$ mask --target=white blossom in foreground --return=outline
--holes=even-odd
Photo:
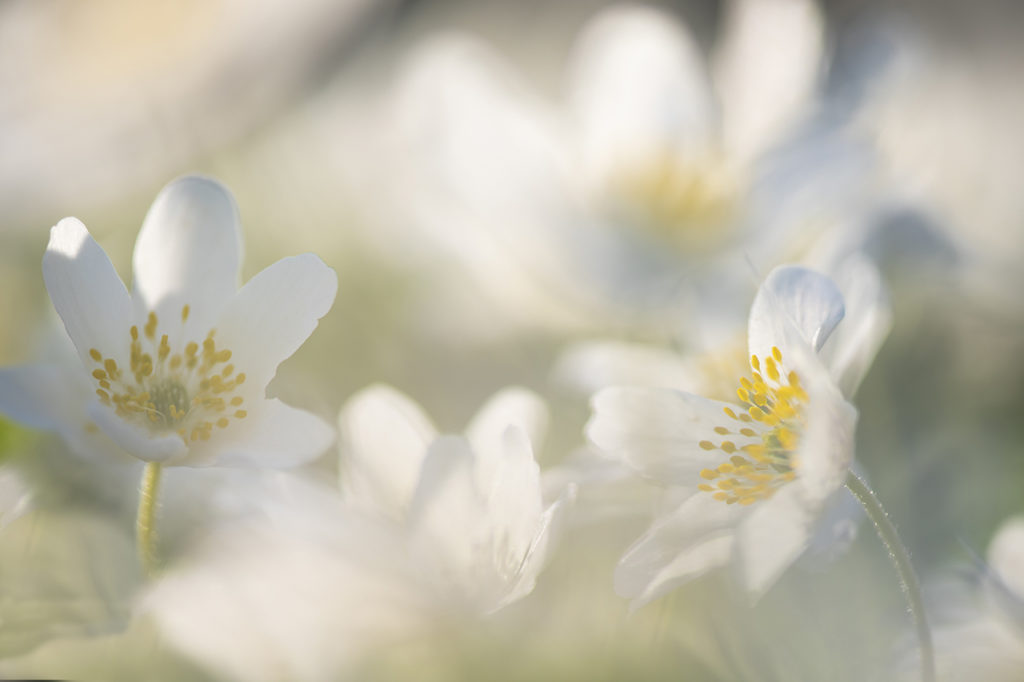
[[[754,596],[763,593],[807,546],[822,510],[843,484],[852,459],[856,410],[845,398],[840,386],[856,386],[878,345],[865,342],[863,334],[832,335],[845,314],[843,297],[833,280],[798,265],[773,269],[759,290],[751,308],[748,329],[749,375],[738,378],[737,401],[712,400],[690,393],[658,387],[608,388],[596,393],[586,435],[595,446],[618,457],[640,473],[663,484],[690,492],[679,506],[658,519],[621,560],[615,575],[616,590],[638,606],[715,567],[732,562],[742,582]],[[850,320],[851,332],[862,330],[862,320]]]
[[[398,522],[407,530],[411,562],[445,607],[482,614],[491,613],[529,594],[547,559],[559,516],[574,491],[570,484],[557,500],[545,508],[542,500],[540,472],[532,449],[546,430],[547,408],[537,396],[522,389],[507,389],[495,395],[477,414],[462,436],[440,436],[422,410],[407,397],[388,387],[375,385],[354,396],[341,411],[342,455],[342,486],[351,504]]]
[[[944,585],[936,592],[942,598],[935,601],[933,621],[939,679],[946,681],[977,679],[989,682],[1013,682],[1019,680],[1024,669],[1024,517],[1018,516],[1006,521],[995,534],[989,546],[984,571],[969,591],[962,582]]]
[[[565,101],[549,103],[537,96],[488,49],[464,37],[438,39],[417,54],[396,107],[407,144],[400,154],[414,194],[403,204],[415,222],[452,250],[493,294],[538,316],[561,314],[561,321],[597,318],[604,325],[609,312],[664,326],[666,307],[676,308],[698,289],[694,304],[731,294],[723,282],[748,294],[742,266],[748,257],[764,268],[789,257],[796,242],[782,233],[791,228],[814,228],[833,223],[851,182],[849,152],[832,143],[824,154],[807,145],[787,156],[788,166],[769,178],[765,155],[786,141],[809,115],[823,60],[823,26],[815,4],[801,0],[740,0],[729,3],[716,53],[707,61],[688,28],[666,13],[644,6],[619,6],[600,12],[583,28],[571,54]]]
[[[279,363],[298,349],[333,303],[337,285],[335,274],[312,254],[282,259],[238,288],[242,247],[237,210],[231,195],[219,183],[202,177],[186,177],[169,184],[155,200],[138,235],[133,256],[133,288],[130,295],[106,255],[79,220],[67,217],[52,229],[42,271],[52,301],[79,355],[72,367],[34,366],[5,369],[0,377],[0,408],[28,424],[57,430],[72,442],[78,433],[102,432],[118,447],[142,460],[183,465],[235,465],[288,466],[313,458],[331,444],[333,430],[321,418],[266,397],[265,390]],[[83,380],[91,386],[85,396],[80,388]]]

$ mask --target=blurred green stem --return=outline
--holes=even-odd
[[[846,486],[860,502],[874,525],[880,538],[885,545],[895,568],[900,578],[902,590],[906,598],[918,637],[921,659],[921,674],[923,682],[935,682],[934,650],[930,631],[925,614],[924,604],[918,580],[912,565],[908,550],[900,539],[896,529],[877,497],[865,481],[851,470],[848,474]]]
[[[147,462],[144,471],[140,489],[136,528],[137,548],[141,564],[147,576],[153,576],[157,568],[156,539],[156,513],[158,494],[162,470],[162,465],[157,462]]]

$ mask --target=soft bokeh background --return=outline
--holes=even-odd
[[[535,310],[512,304],[402,212],[404,179],[395,166],[394,93],[422,41],[441,33],[467,32],[488,43],[540,98],[559,98],[574,35],[604,3],[347,0],[175,2],[8,0],[0,9],[0,366],[38,360],[57,325],[39,270],[50,226],[68,214],[82,218],[127,281],[133,240],[152,197],[173,177],[190,171],[213,175],[235,192],[246,239],[245,279],[284,256],[313,250],[339,273],[338,301],[310,340],[282,367],[271,391],[332,421],[352,393],[373,382],[388,382],[416,399],[445,431],[459,431],[487,396],[510,383],[531,387],[552,403],[552,432],[539,456],[543,467],[555,467],[581,445],[588,398],[559,380],[555,365],[570,343],[594,339],[645,341],[686,349],[686,334],[632,330],[615,318],[582,321],[562,308]],[[1024,276],[1019,264],[1024,256],[1024,94],[1024,7],[1008,0],[871,2],[822,1],[830,58],[817,121],[869,150],[872,182],[887,198],[872,208],[869,246],[891,288],[894,326],[859,394],[858,457],[927,580],[971,561],[1004,518],[1024,511]],[[640,491],[633,515],[579,515],[532,596],[476,626],[437,625],[428,636],[394,643],[357,661],[352,679],[691,679],[700,680],[885,679],[890,661],[912,647],[895,578],[871,529],[864,527],[848,554],[796,567],[754,608],[735,592],[724,573],[703,578],[632,615],[610,586],[614,561],[647,524],[652,497]],[[34,648],[9,631],[0,636],[0,653],[16,671],[85,679],[218,679],[216,673],[167,646],[144,619],[124,634],[118,613],[139,580],[131,546],[134,481],[112,484],[66,451],[59,440],[0,419],[0,461],[24,473],[37,505],[31,525],[0,529],[0,617],[3,629],[6,590],[30,571],[50,576],[41,597],[63,605],[39,617],[54,625]],[[686,24],[709,51],[724,14],[719,2],[708,0],[659,4]],[[167,501],[168,552],[188,548],[191,519]],[[84,565],[110,598],[68,608]],[[312,475],[330,479],[338,464],[332,451],[311,467]],[[700,328],[700,319],[678,315],[666,328]],[[580,505],[593,512],[584,485]]]

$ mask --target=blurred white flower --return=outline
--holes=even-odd
[[[0,466],[0,531],[25,513],[30,507],[32,500],[32,494],[20,474],[9,466]]]
[[[847,334],[833,333],[845,313],[843,296],[833,280],[801,266],[787,266],[773,269],[758,292],[750,311],[748,338],[750,376],[739,378],[738,403],[708,399],[691,393],[658,387],[606,388],[595,395],[587,435],[596,446],[615,455],[646,477],[689,492],[682,504],[660,518],[621,560],[616,572],[616,590],[638,606],[719,565],[734,562],[741,581],[754,596],[764,592],[806,548],[819,516],[843,483],[853,457],[853,431],[857,414],[840,387],[852,392],[877,349],[877,342],[867,342],[872,310],[848,321]],[[856,289],[850,299],[860,300]]]
[[[165,642],[219,676],[235,680],[334,680],[373,648],[406,638],[428,626],[427,611],[406,552],[404,537],[395,526],[353,511],[332,487],[280,472],[258,472],[258,476],[221,489],[221,498],[234,500],[249,511],[214,517],[198,540],[161,575],[139,601],[138,615],[155,621]]]
[[[1006,520],[996,533],[989,546],[986,565],[979,581],[970,588],[961,581],[942,585],[936,593],[938,598],[934,604],[933,626],[936,648],[936,660],[939,678],[950,682],[972,678],[992,682],[1010,682],[1018,680],[1024,667],[1024,517],[1019,516]]]
[[[699,291],[702,306],[748,284],[736,275],[748,255],[767,267],[799,244],[782,236],[787,230],[819,227],[824,215],[835,216],[834,188],[824,190],[833,166],[823,158],[801,165],[801,198],[814,194],[814,201],[781,197],[782,190],[756,191],[765,179],[758,164],[806,115],[822,64],[823,28],[814,3],[801,0],[743,0],[730,4],[726,30],[709,67],[686,27],[656,9],[634,6],[617,7],[599,14],[583,31],[572,56],[567,102],[562,109],[539,100],[485,48],[462,36],[439,39],[418,53],[397,102],[405,143],[402,160],[411,162],[413,194],[407,206],[417,223],[434,233],[496,294],[535,313],[578,323],[611,313],[665,325],[664,309]],[[828,159],[841,167],[847,158],[838,153]]]
[[[342,455],[342,486],[352,504],[399,522],[407,529],[412,563],[446,607],[487,615],[529,594],[548,557],[560,515],[574,490],[568,485],[555,502],[545,508],[541,496],[541,476],[533,451],[546,429],[547,408],[537,396],[523,389],[507,389],[495,395],[477,414],[462,436],[439,436],[422,410],[405,396],[386,386],[373,386],[354,396],[341,411]]]
[[[42,266],[46,287],[82,364],[71,367],[33,366],[5,369],[0,386],[0,408],[30,425],[54,429],[72,441],[81,430],[101,431],[120,447],[141,460],[187,465],[232,464],[287,466],[313,458],[331,444],[333,430],[319,418],[264,395],[279,363],[297,350],[332,304],[337,286],[336,275],[311,253],[281,260],[238,289],[241,247],[237,209],[228,191],[209,178],[187,177],[173,182],[157,197],[137,238],[133,260],[134,289],[130,295],[103,251],[78,219],[66,218],[53,228]],[[81,423],[81,407],[65,401],[81,401],[81,376],[92,385],[84,408],[90,421]]]

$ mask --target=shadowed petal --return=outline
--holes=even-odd
[[[190,320],[201,338],[215,321],[226,303],[238,289],[242,247],[238,211],[231,194],[219,183],[211,179],[197,176],[187,176],[174,181],[162,190],[150,208],[136,241],[133,258],[133,294],[139,320],[152,310],[162,319],[179,320],[184,304],[190,305]]]

